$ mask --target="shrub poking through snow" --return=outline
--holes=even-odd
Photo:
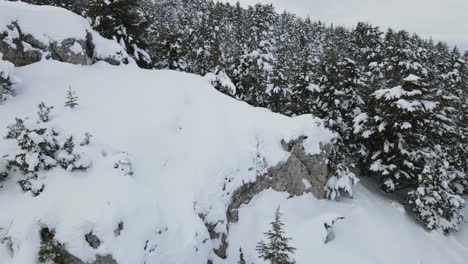
[[[273,264],[294,264],[295,260],[291,258],[290,254],[294,254],[295,248],[288,245],[288,243],[292,238],[285,237],[285,233],[283,229],[284,225],[281,219],[281,214],[279,206],[275,213],[275,220],[270,223],[272,229],[264,233],[269,242],[262,241],[258,243],[257,248],[257,252],[259,253],[259,257],[266,261],[270,261]]]
[[[39,119],[43,122],[47,122],[50,120],[50,116],[51,110],[55,107],[51,106],[47,106],[44,102],[41,102],[38,106],[39,109],[38,112]]]
[[[86,146],[90,145],[92,136],[90,133],[85,133],[85,134],[84,138],[80,144],[80,146]]]
[[[55,232],[48,228],[44,228],[40,230],[41,243],[40,248],[38,254],[38,263],[65,263],[65,259],[63,245],[55,240]]]
[[[24,191],[31,191],[36,195],[40,194],[45,186],[34,184],[37,179],[40,172],[49,170],[58,166],[70,171],[75,170],[85,170],[91,166],[90,160],[75,151],[75,144],[71,136],[65,137],[58,131],[50,127],[43,120],[49,120],[48,113],[43,109],[47,108],[51,109],[51,107],[46,107],[45,104],[39,104],[40,117],[39,121],[34,121],[28,118],[22,119],[16,118],[15,123],[8,126],[6,139],[16,141],[18,149],[15,153],[6,156],[6,167],[11,171],[19,171],[23,176],[19,182]]]
[[[77,105],[78,107],[78,96],[77,98],[76,93],[70,86],[69,89],[67,92],[66,98],[65,107],[70,107],[68,108],[74,109]]]

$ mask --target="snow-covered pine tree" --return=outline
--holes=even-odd
[[[433,152],[430,156],[420,175],[418,175],[418,187],[409,193],[406,202],[412,209],[418,219],[423,222],[428,230],[440,229],[447,233],[453,230],[458,230],[459,224],[463,222],[464,218],[462,214],[462,210],[465,206],[465,202],[463,198],[454,193],[449,183],[450,164],[446,162],[447,158],[443,153]]]
[[[163,0],[161,1],[155,1],[152,10],[153,19],[149,27],[149,34],[150,52],[154,59],[154,66],[159,69],[168,69],[182,71],[189,71],[190,40],[193,32],[192,22],[189,18],[188,12],[192,12],[195,10],[186,10],[185,6],[181,0]]]
[[[289,255],[294,255],[295,248],[289,245],[291,238],[285,237],[284,224],[281,219],[281,214],[279,206],[275,213],[275,220],[270,223],[272,229],[264,233],[268,242],[260,241],[257,246],[257,251],[261,259],[268,261],[272,264],[294,264],[295,260]]]
[[[456,125],[451,117],[447,101],[454,98],[444,96],[443,90],[447,91],[444,85],[440,86],[436,78],[433,78],[432,68],[426,68],[429,64],[428,59],[428,51],[424,47],[422,40],[415,36],[411,37],[404,31],[395,33],[389,30],[386,36],[386,50],[384,71],[386,79],[385,87],[373,92],[373,115],[358,118],[364,125],[354,128],[367,143],[369,170],[380,180],[382,189],[389,192],[399,189],[406,189],[410,190],[406,203],[412,208],[418,218],[430,229],[442,229],[446,232],[456,228],[462,219],[461,210],[464,205],[460,196],[456,195],[451,186],[456,168],[451,161],[453,144],[450,140],[456,138]]]
[[[440,114],[436,117],[444,117],[436,125],[444,125],[444,132],[439,139],[438,143],[444,145],[445,152],[450,155],[448,161],[453,167],[451,178],[455,178],[452,183],[455,191],[459,194],[463,194],[468,192],[468,164],[465,162],[468,158],[468,128],[464,122],[467,114],[466,101],[467,86],[465,86],[463,74],[468,66],[467,62],[463,60],[458,49],[454,48],[451,53],[447,72],[441,75],[443,79],[443,86],[438,89],[439,102],[438,109]]]
[[[81,154],[75,153],[73,140],[71,137],[65,138],[56,130],[50,127],[48,123],[27,118],[22,119],[16,118],[15,123],[8,126],[5,139],[15,141],[18,149],[12,154],[7,155],[5,159],[7,163],[6,167],[10,171],[18,171],[23,177],[18,182],[24,191],[30,191],[35,195],[39,195],[43,190],[45,186],[36,183],[38,176],[42,171],[46,171],[59,166],[67,170],[85,170],[91,166],[91,161]],[[2,176],[7,176],[3,167]]]
[[[362,85],[361,80],[361,75],[354,61],[348,58],[342,58],[334,51],[326,52],[320,64],[321,76],[317,81],[320,85],[314,89],[314,95],[316,99],[313,112],[317,116],[325,120],[327,127],[338,134],[329,153],[328,167],[332,173],[326,185],[327,195],[329,198],[334,199],[344,192],[351,196],[353,195],[351,186],[359,181],[351,170],[354,161],[351,154],[354,148],[354,137],[352,133],[354,118],[361,113],[361,108],[364,103],[360,97],[359,90]]]
[[[69,108],[73,109],[78,106],[78,99],[79,99],[76,95],[76,91],[72,90],[72,89],[70,86],[69,89],[67,92],[66,96],[65,107],[69,107]]]
[[[250,27],[248,32],[246,32],[246,49],[244,54],[239,58],[234,71],[234,79],[237,89],[237,97],[242,100],[247,102],[255,106],[265,106],[265,94],[270,83],[271,75],[275,58],[274,55],[274,37],[273,28],[276,20],[276,14],[272,5],[264,5],[258,4],[254,7],[250,7],[248,11],[248,17],[255,26]]]
[[[318,45],[314,34],[315,26],[308,18],[303,22],[299,22],[297,26],[297,34],[294,45],[292,49],[294,54],[289,55],[292,59],[292,72],[290,78],[292,92],[291,105],[293,114],[298,115],[311,113],[314,103],[314,94],[319,86],[314,82],[318,79],[317,76],[318,64],[320,55],[319,48],[315,45]]]
[[[130,56],[135,60],[140,67],[148,68],[152,68],[152,62],[147,50],[147,43],[145,37],[150,23],[141,8],[141,0],[87,0],[87,10],[86,15],[92,20],[92,27],[104,37],[115,40],[125,48]]]

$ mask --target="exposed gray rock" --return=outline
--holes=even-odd
[[[14,22],[8,27],[9,31],[5,31],[0,34],[0,53],[3,53],[3,59],[12,62],[16,66],[23,66],[40,61],[42,57],[42,54],[46,48],[43,44],[36,40],[31,36],[22,32],[17,22]]]
[[[84,65],[87,64],[88,58],[86,52],[86,46],[84,40],[79,40],[70,38],[64,40],[60,43],[54,42],[50,45],[49,50],[51,51],[51,55],[52,59],[59,61],[80,65]]]
[[[25,66],[39,61],[43,58],[79,65],[85,65],[93,63],[102,59],[112,65],[119,65],[122,63],[128,63],[125,54],[118,53],[104,57],[97,57],[95,53],[95,46],[93,42],[93,35],[89,31],[84,39],[68,38],[60,42],[52,40],[47,43],[43,43],[32,36],[32,35],[22,31],[20,25],[16,22],[12,22],[8,29],[0,33],[0,53],[3,53],[3,59],[11,62],[16,66]]]
[[[100,255],[96,256],[96,260],[92,263],[95,264],[117,264],[117,262],[111,255],[99,256]]]
[[[291,153],[288,160],[268,169],[268,171],[265,175],[259,176],[255,182],[245,184],[235,191],[233,195],[227,211],[227,218],[229,223],[238,222],[238,208],[243,204],[247,204],[258,194],[264,190],[271,188],[280,192],[286,192],[293,196],[298,196],[307,193],[312,193],[317,199],[324,199],[327,195],[324,187],[326,183],[328,175],[328,170],[326,162],[327,157],[326,155],[328,146],[322,146],[322,153],[317,155],[310,155],[306,153],[302,143],[306,138],[305,136],[287,143],[283,140],[281,144],[285,150]]]
[[[85,235],[85,239],[92,248],[97,249],[101,244],[101,242],[99,238],[91,232]]]

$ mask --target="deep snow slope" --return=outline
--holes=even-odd
[[[38,198],[21,192],[13,177],[0,192],[0,225],[16,242],[13,258],[0,249],[0,259],[8,263],[33,263],[39,246],[39,229],[41,225],[53,227],[57,233],[57,238],[73,254],[84,260],[91,260],[97,253],[110,254],[121,263],[205,263],[217,241],[204,241],[210,236],[198,214],[207,215],[206,220],[212,222],[225,219],[225,212],[232,192],[243,183],[254,179],[259,155],[271,166],[288,158],[289,153],[285,152],[280,145],[281,139],[291,140],[305,134],[311,136],[305,145],[310,153],[318,153],[320,142],[326,142],[333,136],[308,115],[292,119],[261,109],[256,109],[225,96],[215,90],[205,79],[192,75],[168,71],[148,71],[129,66],[114,67],[103,62],[90,66],[78,66],[52,61],[44,61],[17,69],[17,77],[23,81],[17,88],[17,95],[0,105],[0,134],[5,135],[7,125],[17,117],[37,118],[37,105],[42,101],[55,107],[52,117],[52,126],[79,138],[87,131],[94,136],[86,154],[94,161],[87,173],[79,172],[70,173],[56,168],[39,181],[47,186]],[[132,175],[126,175],[114,168],[114,163],[128,155],[136,172]],[[64,107],[66,92],[71,86],[79,97],[79,107],[72,110]],[[103,242],[96,252],[82,238],[92,230]],[[5,154],[14,150],[13,142],[0,139],[0,150]],[[125,224],[122,233],[117,239],[113,232],[121,220]],[[150,245],[157,245],[157,250],[150,253],[144,250],[147,240]]]

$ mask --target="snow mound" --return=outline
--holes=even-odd
[[[40,244],[39,229],[43,226],[54,228],[57,241],[64,244],[69,252],[85,261],[92,261],[96,255],[110,254],[120,263],[206,263],[207,258],[215,258],[212,251],[220,241],[211,240],[204,222],[226,221],[226,210],[233,192],[245,182],[253,181],[259,156],[269,167],[288,159],[289,155],[281,146],[281,139],[288,141],[303,135],[310,136],[305,143],[308,153],[320,153],[320,143],[329,142],[333,136],[319,121],[310,116],[290,118],[253,107],[225,96],[214,89],[205,78],[177,72],[140,70],[132,66],[115,67],[103,62],[90,66],[80,66],[52,61],[43,61],[17,69],[17,75],[24,81],[17,86],[17,96],[0,105],[0,135],[5,135],[7,125],[14,122],[15,117],[37,117],[37,105],[42,101],[55,107],[51,115],[50,126],[80,137],[89,131],[93,136],[90,145],[82,149],[93,162],[93,166],[85,172],[71,172],[55,168],[38,180],[46,187],[37,198],[19,189],[17,175],[11,175],[0,191],[0,203],[2,207],[0,217],[0,235],[14,241],[13,252],[8,253],[8,247],[0,244],[0,258],[10,263],[34,263]],[[74,109],[64,108],[66,93],[70,86],[77,93],[79,105]],[[91,231],[103,242],[96,250],[89,246],[83,237]],[[13,142],[0,139],[0,155],[14,151]],[[117,237],[115,231],[122,221],[123,229]]]

